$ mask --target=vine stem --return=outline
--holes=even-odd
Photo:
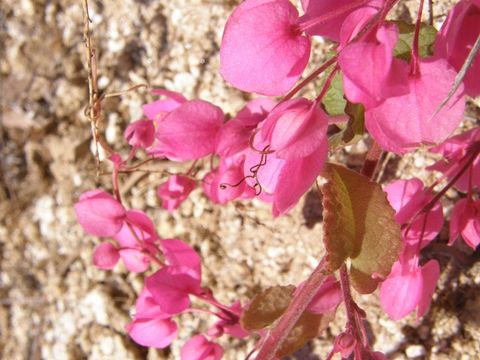
[[[326,259],[323,258],[307,280],[303,286],[275,325],[266,336],[257,356],[255,360],[271,360],[275,358],[275,355],[286,338],[315,295],[323,283],[326,276]]]
[[[424,0],[420,0],[419,10],[418,11],[413,42],[411,54],[411,75],[416,76],[420,75],[419,52],[419,36],[420,32],[422,15],[423,11],[424,4]]]
[[[429,212],[435,205],[439,200],[469,168],[480,153],[480,141],[473,144],[469,149],[464,159],[466,158],[465,164],[461,168],[455,176],[446,184],[444,188],[436,194],[434,198],[415,214],[411,221],[412,223],[420,214]],[[460,162],[464,161],[462,159]]]
[[[337,56],[334,56],[328,60],[310,74],[284,97],[281,101],[285,101],[290,99],[304,87],[310,82],[314,80],[316,78],[329,67],[337,61]]]
[[[364,175],[370,178],[373,178],[376,169],[379,161],[383,153],[383,151],[375,140],[373,143],[368,152],[364,161],[364,163],[361,172]]]

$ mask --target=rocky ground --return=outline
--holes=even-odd
[[[84,115],[87,93],[81,0],[3,0],[0,6],[1,127],[0,131],[0,358],[6,359],[178,359],[179,346],[195,332],[206,328],[208,320],[200,316],[183,315],[180,337],[171,348],[164,351],[143,348],[130,341],[124,330],[142,283],[142,276],[127,273],[121,265],[111,272],[98,271],[91,264],[92,249],[99,240],[85,235],[75,220],[72,205],[83,191],[101,185],[109,188],[108,177],[96,179],[90,126]],[[291,214],[276,220],[271,219],[269,207],[258,202],[229,204],[223,207],[212,206],[197,189],[174,216],[162,211],[155,196],[155,187],[163,180],[158,173],[134,174],[122,177],[122,191],[129,205],[146,210],[155,220],[162,237],[176,237],[186,240],[200,252],[204,262],[204,281],[217,291],[221,301],[246,300],[260,289],[271,285],[295,283],[306,277],[322,255],[320,204],[314,192],[308,194]],[[90,0],[91,29],[98,53],[99,87],[104,92],[116,92],[141,82],[181,92],[188,98],[200,97],[213,102],[231,114],[240,108],[247,96],[228,87],[218,73],[218,50],[224,22],[238,0]],[[374,346],[393,359],[419,358],[432,359],[478,359],[480,352],[480,263],[455,261],[448,255],[428,252],[441,260],[442,276],[430,312],[418,322],[413,315],[400,322],[392,322],[381,312],[376,294],[358,300],[366,308]],[[140,90],[103,102],[104,116],[101,126],[109,143],[121,151],[122,130],[127,123],[141,116],[141,104],[152,99],[146,91]],[[428,175],[420,169],[434,160],[420,152],[400,160],[391,158],[384,178],[420,176],[428,182]],[[318,359],[328,352],[332,338],[340,331],[345,315],[341,312],[325,334],[295,355],[295,359]],[[225,338],[226,359],[242,359],[252,344]],[[351,165],[360,159],[366,147],[361,144],[348,152]],[[437,1],[434,8],[440,22],[450,2]],[[314,59],[320,62],[329,46],[318,42]],[[404,17],[410,17],[409,8],[402,5],[396,10]],[[460,245],[459,250],[470,256],[468,250]],[[453,199],[457,194],[452,191],[447,195]]]

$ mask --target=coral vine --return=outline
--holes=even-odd
[[[397,321],[417,309],[417,318],[427,313],[441,270],[438,260],[423,261],[421,250],[437,239],[444,221],[441,198],[453,186],[466,194],[456,203],[450,215],[450,246],[460,237],[474,250],[480,243],[480,128],[452,136],[463,119],[466,95],[478,96],[480,87],[480,57],[472,62],[462,84],[455,87],[457,76],[479,35],[480,2],[472,0],[462,0],[452,9],[433,44],[423,44],[421,19],[423,0],[411,38],[409,61],[394,54],[404,33],[397,22],[385,21],[387,14],[398,1],[362,0],[323,1],[302,0],[303,15],[289,0],[246,0],[233,11],[225,26],[220,52],[220,72],[226,81],[241,90],[268,96],[284,95],[283,99],[259,98],[250,101],[231,119],[218,107],[204,100],[187,100],[182,94],[162,89],[151,90],[159,99],[143,106],[144,117],[127,126],[124,136],[131,149],[126,157],[109,148],[114,196],[101,189],[84,192],[74,207],[79,223],[89,235],[111,238],[95,247],[93,262],[100,269],[111,270],[121,258],[128,271],[141,273],[151,269],[136,304],[134,317],[126,329],[134,341],[144,346],[166,348],[177,338],[179,313],[191,312],[216,317],[216,323],[204,334],[197,334],[184,344],[180,354],[183,360],[220,359],[225,351],[214,340],[226,334],[240,339],[256,333],[261,338],[252,352],[259,359],[271,359],[292,353],[328,326],[341,302],[346,306],[347,319],[345,330],[336,337],[329,359],[337,352],[344,358],[383,359],[384,355],[371,349],[363,323],[366,314],[352,299],[351,286],[361,293],[371,293],[380,285],[380,301],[386,313]],[[171,174],[156,190],[164,209],[173,213],[197,186],[201,187],[206,197],[218,204],[257,197],[272,204],[272,216],[281,216],[289,212],[321,175],[328,181],[322,188],[324,199],[324,238],[327,254],[307,280],[294,286],[274,286],[259,294],[244,306],[238,301],[229,305],[219,303],[210,289],[202,283],[201,258],[188,244],[180,240],[160,238],[150,217],[140,210],[128,210],[120,196],[118,177],[122,171],[135,171],[139,165],[131,162],[143,151],[154,159],[182,162],[194,161],[188,172]],[[383,189],[371,180],[383,151],[401,154],[434,145],[429,150],[444,157],[428,169],[443,173],[432,186],[426,188],[420,179],[395,180]],[[341,132],[340,148],[359,138],[369,136],[374,140],[361,175],[333,163],[325,166],[329,150],[336,151],[331,134]],[[293,89],[308,63],[312,39],[318,35],[337,43],[335,55]],[[328,68],[329,74],[313,100],[294,95]],[[341,90],[332,100],[347,103],[340,121],[327,111],[334,85]],[[211,167],[202,172],[196,162],[208,157]],[[448,183],[437,193],[433,189],[446,179]],[[94,135],[101,145],[105,143],[95,129]],[[430,52],[426,56],[419,50],[420,44]],[[333,275],[338,269],[339,281]]]

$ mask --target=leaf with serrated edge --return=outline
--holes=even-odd
[[[395,212],[388,202],[386,195],[378,184],[371,181],[363,175],[336,164],[329,163],[324,167],[323,176],[328,182],[322,186],[324,215],[324,241],[327,252],[328,267],[332,271],[337,270],[348,258],[352,259],[350,272],[352,284],[358,292],[366,294],[374,291],[379,281],[376,276],[383,277],[387,276],[401,249],[401,239],[400,226],[396,223],[394,218]]]
[[[282,358],[286,356],[291,354],[305,345],[305,343],[314,338],[317,337],[322,326],[322,321],[323,315],[319,315],[311,313],[307,311],[308,312],[304,312],[288,335],[288,336],[282,344],[280,348],[275,355],[279,358]]]
[[[267,289],[261,293],[256,295],[255,296],[241,317],[241,324],[244,329],[248,331],[263,329],[271,324],[284,313],[290,302],[296,286],[291,285],[289,286],[275,286]]]

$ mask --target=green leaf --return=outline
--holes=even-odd
[[[261,293],[255,296],[248,307],[244,312],[241,318],[241,326],[248,331],[263,329],[271,324],[284,313],[292,298],[295,287],[296,286],[291,285],[287,286],[275,286],[267,289]]]
[[[344,110],[347,103],[344,97],[343,83],[342,78],[342,74],[338,71],[333,78],[329,88],[325,94],[322,100],[322,104],[323,104],[327,113],[332,116],[342,115],[346,112]],[[328,76],[329,72],[325,75]]]
[[[324,215],[324,241],[327,252],[327,260],[330,271],[336,271],[347,259],[351,259],[350,275],[352,284],[357,291],[364,294],[374,292],[379,282],[377,275],[383,277],[388,275],[393,264],[398,258],[401,247],[401,238],[400,227],[394,219],[395,212],[388,202],[386,194],[379,185],[363,175],[339,165],[329,163],[324,167],[323,177],[328,181],[322,187]]]
[[[410,60],[411,52],[415,30],[415,25],[407,23],[403,21],[391,21],[396,24],[399,30],[399,39],[394,50],[394,55],[395,57],[409,61]],[[425,24],[421,24],[419,36],[419,53],[420,57],[425,57],[433,55],[433,46],[437,32],[437,30],[432,26]]]
[[[363,105],[359,104],[355,104],[348,102],[345,108],[345,113],[350,117],[346,125],[344,125],[340,132],[336,133],[329,137],[329,147],[332,152],[338,148],[353,144],[359,141],[363,136],[365,131],[364,122],[364,109]]]

